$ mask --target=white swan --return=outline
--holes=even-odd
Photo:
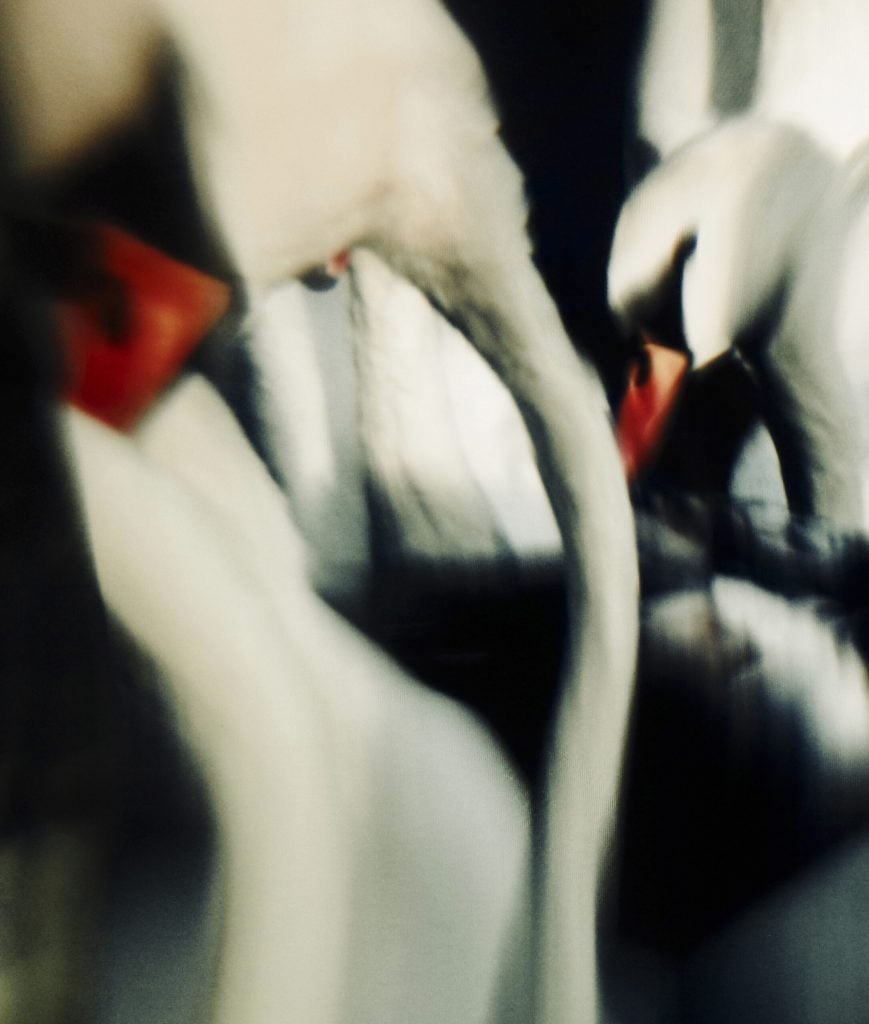
[[[678,270],[674,255],[685,242],[694,244],[680,285],[686,340],[701,362],[739,343],[759,377],[767,422],[777,446],[789,501],[794,509],[830,516],[847,526],[864,523],[860,481],[863,457],[857,398],[851,379],[863,369],[835,335],[829,336],[812,308],[834,302],[835,275],[805,269],[825,247],[839,248],[838,175],[847,174],[847,162],[869,129],[862,97],[868,84],[863,52],[869,29],[865,8],[847,0],[823,6],[812,2],[719,4],[686,5],[677,0],[659,0],[653,8],[638,79],[637,132],[662,161],[627,201],[616,233],[610,266],[610,304],[630,323],[643,316]],[[679,62],[688,18],[700,19],[705,46],[692,48],[695,60]]]
[[[737,345],[760,379],[765,419],[776,445],[789,502],[796,511],[828,516],[847,526],[859,525],[863,517],[860,481],[862,454],[856,397],[835,337],[820,331],[816,307],[830,304],[815,271],[811,283],[806,269],[817,263],[816,251],[828,260],[835,220],[831,197],[837,169],[802,132],[749,114],[731,120],[686,145],[649,174],[623,207],[613,240],[609,277],[610,303],[629,327],[642,324],[674,280],[679,247],[691,245],[680,286],[685,338],[699,366]],[[832,272],[823,283],[831,289]]]
[[[204,206],[255,307],[269,285],[322,264],[347,246],[366,245],[421,288],[462,328],[507,385],[525,418],[563,538],[574,608],[562,719],[557,736],[549,803],[544,910],[542,1011],[546,1021],[598,1016],[594,920],[613,839],[616,797],[633,679],[636,636],[637,575],[630,506],[597,375],[577,356],[529,256],[519,175],[498,140],[481,68],[473,50],[440,6],[428,0],[254,0],[242,6],[196,0],[88,1],[59,10],[50,0],[15,0],[4,11],[4,45],[17,55],[6,98],[23,171],[57,169],[130,114],[143,98],[156,53],[169,49],[180,62],[190,154]],[[245,946],[265,956],[271,936],[250,919],[229,938],[236,951],[217,1012],[218,1020],[265,1020],[269,990],[241,968]],[[202,681],[183,671],[173,676],[181,707]],[[233,793],[232,769],[218,759],[212,767]],[[154,609],[168,631],[174,627],[166,609]],[[273,650],[270,677],[280,673],[280,653]],[[240,917],[264,910],[244,900]],[[207,538],[190,535],[189,542],[206,546]],[[268,706],[250,711],[253,717],[268,715]],[[314,821],[329,809],[311,808]],[[342,913],[340,898],[329,912]]]
[[[223,866],[223,932],[213,1020],[251,1022],[302,1019],[321,1022],[510,1020],[503,1002],[528,999],[528,825],[526,804],[501,755],[468,715],[413,683],[315,597],[307,583],[303,552],[281,496],[220,399],[195,377],[179,388],[131,441],[71,413],[69,433],[101,588],[122,625],[155,665],[202,772],[215,807]]]

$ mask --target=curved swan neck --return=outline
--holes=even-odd
[[[638,578],[632,514],[620,462],[596,378],[590,368],[583,365],[563,382],[573,399],[550,407],[547,440],[554,447],[541,461],[564,538],[571,603],[571,628],[563,693],[552,746],[546,807],[541,909],[539,1019],[547,1024],[603,1020],[599,990],[597,938],[599,911],[616,847],[617,807],[633,694],[638,621]]]
[[[546,1024],[601,1020],[597,946],[598,909],[613,853],[622,765],[633,694],[638,622],[638,571],[632,509],[602,387],[595,371],[574,350],[540,278],[528,274],[512,276],[509,287],[484,293],[503,296],[495,308],[468,300],[461,308],[464,328],[513,393],[533,440],[540,470],[562,534],[570,602],[570,629],[562,698],[552,749],[543,846],[543,892],[540,903],[540,962],[539,1019]]]

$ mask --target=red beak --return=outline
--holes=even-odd
[[[661,446],[688,372],[690,361],[689,354],[661,346],[646,339],[642,357],[635,362],[631,369],[628,387],[619,412],[616,434],[628,482],[634,482],[653,462]]]
[[[230,298],[229,286],[171,258],[118,229],[102,224],[92,228],[96,268],[107,280],[113,281],[121,307],[121,329],[112,333],[107,326],[100,295],[60,303],[60,326],[66,347],[71,377],[66,397],[78,407],[118,429],[131,429],[175,376],[196,345],[228,309]]]

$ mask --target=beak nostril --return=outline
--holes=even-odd
[[[647,343],[649,340],[647,335],[641,335],[634,361],[635,370],[633,376],[634,384],[639,387],[645,386],[649,381],[651,374],[651,360]]]

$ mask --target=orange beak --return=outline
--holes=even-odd
[[[119,429],[131,429],[175,377],[188,356],[230,306],[229,286],[169,257],[112,226],[96,225],[92,229],[97,270],[116,288],[115,301],[121,303],[120,327],[113,331],[106,323],[104,296],[94,295],[80,300],[60,302],[59,325],[66,349],[71,374],[66,398],[81,409]]]
[[[616,434],[627,478],[632,483],[650,467],[661,447],[689,369],[690,357],[685,353],[661,346],[646,338],[643,348],[643,356],[635,362],[631,369],[628,387],[618,415]]]

